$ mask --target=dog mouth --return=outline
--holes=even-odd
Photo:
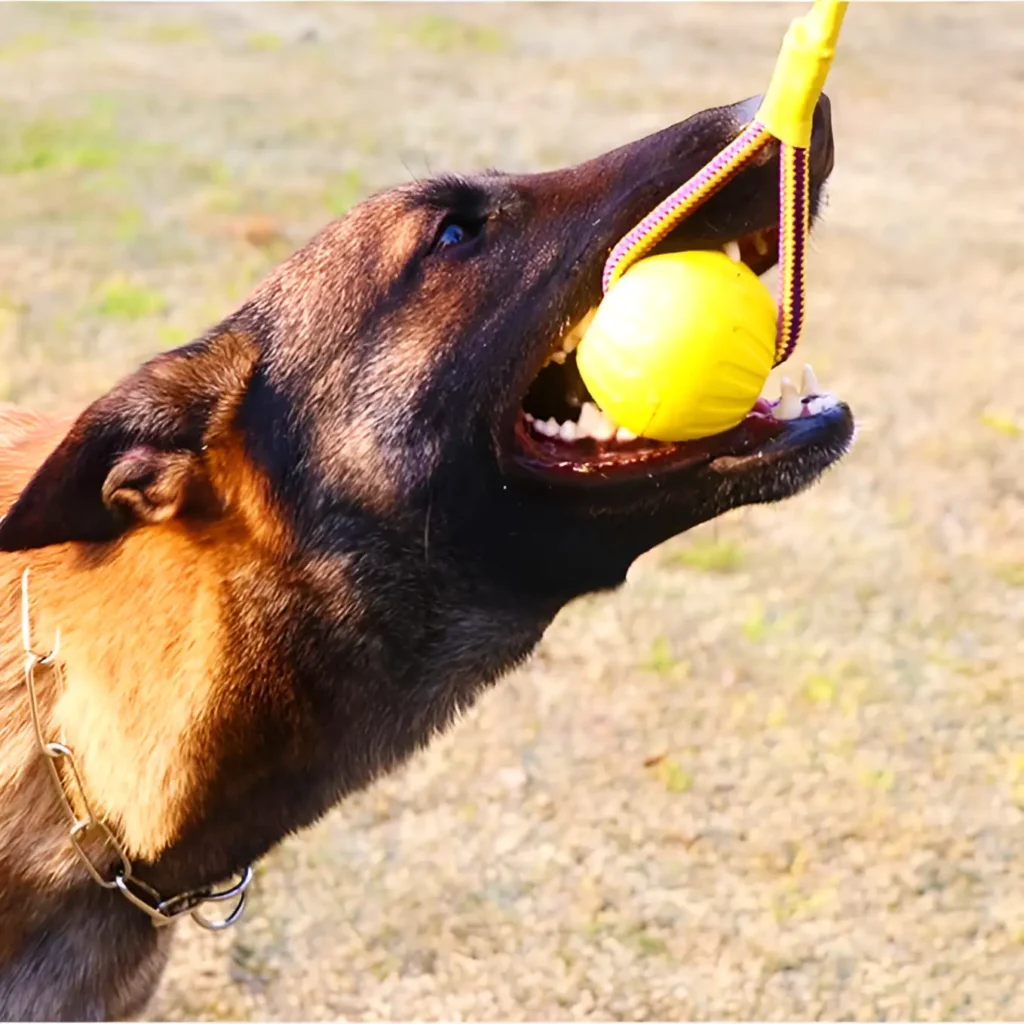
[[[837,397],[821,388],[811,367],[805,365],[799,387],[784,377],[778,398],[760,397],[739,425],[716,435],[682,442],[664,442],[642,437],[615,423],[594,399],[580,375],[575,352],[597,310],[595,305],[556,342],[523,398],[515,420],[512,459],[527,474],[555,481],[606,482],[703,464],[734,470],[772,450],[786,451],[789,441],[802,443],[836,426],[837,420],[849,420],[849,411]],[[779,257],[779,229],[775,225],[751,232],[720,247],[733,259],[746,265],[760,277],[776,265]]]

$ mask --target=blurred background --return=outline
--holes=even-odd
[[[1024,1018],[1024,137],[1024,5],[852,5],[829,84],[838,149],[830,200],[810,257],[810,321],[797,357],[850,403],[862,426],[854,452],[814,490],[779,507],[740,510],[649,553],[619,594],[581,601],[561,614],[532,663],[485,697],[473,713],[426,754],[265,859],[243,925],[216,937],[186,925],[151,1016],[200,1019],[375,1018]],[[442,170],[547,169],[577,161],[765,87],[786,24],[804,5],[3,5],[0,9],[0,397],[48,409],[87,400],[154,351],[186,341],[232,310],[270,267],[372,189]]]

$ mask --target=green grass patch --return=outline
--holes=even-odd
[[[266,31],[252,33],[247,37],[246,44],[248,49],[253,52],[270,52],[280,50],[284,44],[280,36],[274,33]]]
[[[102,283],[97,289],[94,310],[98,315],[113,319],[133,321],[165,312],[168,307],[166,299],[154,290],[120,276],[115,276]]]
[[[200,25],[192,23],[174,23],[168,22],[147,26],[144,35],[145,39],[152,42],[169,44],[197,42],[207,38],[207,32]]]
[[[195,337],[194,333],[187,328],[177,324],[162,324],[157,327],[156,336],[161,348],[174,348],[186,344]]]
[[[752,642],[760,642],[766,636],[768,628],[766,610],[762,604],[755,601],[741,625],[741,629],[746,639]]]
[[[643,663],[642,667],[659,674],[665,674],[671,671],[678,663],[674,655],[669,641],[664,637],[658,637],[652,644],[648,659]]]
[[[68,117],[46,114],[18,123],[10,109],[0,111],[0,121],[4,126],[0,134],[0,174],[17,174],[59,171],[108,172],[127,156],[149,153],[159,156],[165,152],[166,147],[129,141],[121,137],[116,121],[116,108],[110,100],[97,97],[87,115]]]
[[[115,233],[118,239],[123,242],[131,242],[138,238],[144,225],[144,216],[142,211],[134,206],[123,210],[117,216],[115,220]]]
[[[987,410],[979,417],[981,424],[996,432],[1009,437],[1018,437],[1024,435],[1024,424],[1007,414],[996,410]]]
[[[889,769],[872,769],[864,769],[860,774],[860,780],[865,787],[885,792],[889,792],[893,787],[895,783],[895,774],[893,770]]]
[[[1010,562],[993,565],[993,572],[999,579],[1008,584],[1015,587],[1024,587],[1024,562]]]
[[[837,682],[827,675],[817,674],[809,678],[804,687],[804,695],[808,702],[815,705],[831,705],[835,700],[837,692]]]
[[[671,564],[681,564],[699,571],[724,574],[733,573],[741,567],[744,561],[744,554],[740,546],[735,543],[711,540],[700,540],[671,555],[667,561]]]
[[[494,28],[466,23],[441,14],[428,14],[415,19],[400,33],[406,40],[419,48],[436,53],[447,54],[462,52],[485,53],[498,53],[508,48],[503,36]]]
[[[344,215],[347,211],[364,197],[368,190],[361,174],[355,170],[349,170],[329,181],[325,186],[323,196],[324,205],[331,215],[337,217]]]
[[[694,780],[693,775],[672,758],[662,758],[653,768],[654,775],[670,794],[680,794],[688,792],[693,788]]]
[[[65,120],[45,116],[19,127],[14,127],[0,136],[0,173],[13,174],[38,172],[47,170],[86,171],[113,167],[120,158],[120,147],[117,138],[110,130],[92,123],[89,119]]]
[[[17,59],[43,51],[51,45],[51,39],[43,32],[27,32],[18,36],[13,40],[0,46],[0,60]]]

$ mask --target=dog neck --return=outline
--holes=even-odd
[[[228,519],[195,532],[173,523],[142,533],[128,533],[113,545],[64,545],[0,555],[0,770],[0,891],[60,890],[88,877],[74,854],[67,819],[31,728],[20,627],[20,576],[28,569],[30,582],[29,618],[34,649],[49,651],[59,630],[62,686],[48,673],[40,673],[36,684],[44,739],[63,741],[71,750],[94,814],[106,821],[135,863],[157,864],[184,834],[199,827],[205,795],[217,770],[218,727],[227,706],[222,689],[228,685],[220,584],[227,564],[239,569],[254,562],[250,551],[240,552],[242,532]],[[9,506],[61,434],[62,424],[0,408],[0,511]],[[214,882],[216,877],[188,878],[187,887]],[[233,857],[225,850],[225,870]]]
[[[20,634],[20,577],[29,569],[32,643],[41,652],[50,648],[59,629],[64,682],[60,693],[49,684],[39,696],[46,739],[62,739],[73,752],[92,810],[107,821],[146,883],[167,896],[219,882],[257,859],[287,834],[309,824],[343,797],[399,764],[471,703],[479,691],[525,655],[539,639],[548,616],[520,613],[483,589],[467,603],[461,579],[444,568],[441,550],[425,561],[383,559],[354,566],[342,552],[299,554],[258,473],[229,437],[208,454],[223,502],[218,515],[202,520],[177,519],[128,531],[109,543],[65,543],[0,555],[0,733],[13,739],[0,750],[1,834],[18,834],[19,856],[0,856],[0,873],[36,871],[38,885],[56,877],[35,845],[53,847],[67,885],[84,875],[73,856],[65,820],[31,731]],[[9,507],[49,448],[36,433],[0,452],[0,509]],[[386,597],[395,585],[423,596],[416,605],[393,607]]]

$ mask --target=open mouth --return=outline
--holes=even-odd
[[[818,420],[823,424],[843,406],[834,395],[821,390],[811,367],[805,366],[799,387],[784,377],[778,399],[759,398],[743,421],[725,432],[696,440],[671,443],[640,437],[612,421],[590,394],[577,368],[575,351],[595,313],[595,306],[559,339],[523,399],[514,426],[513,458],[530,473],[565,479],[613,479],[727,459],[731,464],[750,456],[799,427],[801,436]],[[731,259],[744,262],[759,277],[778,263],[778,227],[774,226],[751,233],[722,246]]]

